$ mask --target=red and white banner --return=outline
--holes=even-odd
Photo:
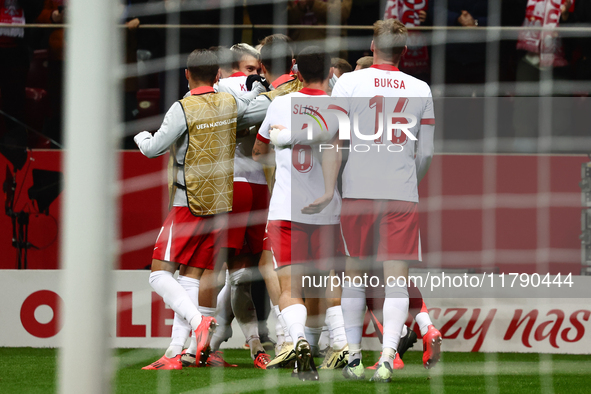
[[[443,351],[526,352],[591,354],[591,307],[588,299],[501,299],[455,298],[451,299],[425,299],[433,321],[444,336]],[[60,317],[61,293],[61,270],[32,270],[28,271],[2,270],[0,277],[0,296],[3,301],[0,308],[0,347],[59,347],[67,338],[63,337]],[[109,309],[110,320],[109,324],[113,347],[166,348],[169,343],[173,313],[152,290],[148,283],[149,271],[113,271],[112,304],[104,306]],[[371,323],[366,319],[364,330],[364,348],[378,350],[380,346]],[[234,327],[234,337],[223,345],[230,348],[241,348],[245,340],[238,327]],[[591,288],[591,277],[580,277],[576,280],[587,281],[587,288]],[[272,313],[268,323],[270,328],[275,327]],[[413,350],[422,350],[419,342]]]

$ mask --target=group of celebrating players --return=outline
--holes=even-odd
[[[394,370],[405,367],[401,357],[418,339],[410,324],[415,319],[423,337],[423,366],[432,368],[440,357],[441,334],[433,325],[418,288],[407,282],[409,264],[421,260],[418,218],[418,183],[425,176],[433,154],[434,113],[429,85],[398,70],[397,65],[406,51],[407,28],[394,19],[374,23],[372,67],[336,76],[329,55],[319,47],[305,47],[295,59],[288,37],[278,34],[265,37],[257,50],[245,44],[194,51],[187,60],[188,94],[172,105],[157,133],[141,132],[134,139],[141,152],[149,158],[170,152],[169,171],[170,209],[154,247],[149,284],[175,312],[171,342],[163,357],[142,369],[181,369],[185,367],[233,367],[223,359],[219,347],[232,336],[231,322],[235,317],[244,335],[256,369],[291,368],[301,380],[319,380],[313,357],[325,351],[321,369],[341,369],[347,379],[365,379],[361,343],[366,307],[382,343],[382,353],[371,381],[390,382]],[[267,352],[267,340],[262,340],[251,292],[252,272],[257,266],[265,282],[277,321],[274,359]],[[303,277],[329,277],[343,273],[343,286],[324,289],[321,295],[304,286]],[[337,124],[321,114],[326,109],[352,115],[350,141],[340,140]],[[404,112],[417,121],[403,129],[385,130]],[[372,288],[351,278],[375,275],[388,285]],[[354,148],[356,144],[370,142],[378,148],[376,153]],[[325,127],[312,126],[311,115],[317,115]],[[294,105],[314,99],[320,105]],[[344,151],[348,156],[340,176]],[[394,120],[386,116],[392,113],[399,113]]]

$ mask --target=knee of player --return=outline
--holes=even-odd
[[[154,271],[150,273],[149,279],[149,283],[152,287],[164,278],[168,276],[172,278],[172,273],[169,272],[164,270],[157,270],[159,271]]]

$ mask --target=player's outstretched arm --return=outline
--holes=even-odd
[[[159,130],[153,135],[147,131],[143,131],[135,136],[134,140],[141,152],[148,158],[153,158],[166,153],[172,144],[187,130],[187,126],[183,109],[179,102],[175,102],[168,111]]]
[[[275,166],[275,162],[273,152],[268,143],[266,143],[256,138],[253,148],[252,152],[252,156],[253,160],[262,164],[269,166]]]
[[[264,120],[268,109],[271,102],[269,98],[264,95],[259,95],[249,103],[242,117],[242,119],[237,127],[244,123],[244,127],[248,127],[259,124]]]
[[[417,146],[417,151],[415,161],[418,182],[420,182],[426,174],[431,163],[434,152],[434,146],[433,142],[434,138],[434,125],[421,125],[418,135]]]
[[[237,129],[240,130],[260,123],[264,118],[269,100],[264,96],[258,96],[267,90],[265,88],[260,82],[256,81],[253,85],[252,90],[242,95],[234,95],[237,106]],[[251,109],[251,103],[255,102],[258,100],[264,104],[260,105],[255,104]],[[263,105],[265,107],[262,116],[256,116],[262,109]],[[220,92],[222,88],[220,85]],[[267,101],[266,104],[263,100]]]
[[[328,143],[339,130],[339,123],[335,116],[327,116],[325,117],[327,129],[320,127],[313,123],[301,130],[292,131],[281,125],[272,125],[270,131],[270,139],[273,144],[280,147],[285,146],[292,146],[297,144],[304,145],[311,145]]]
[[[312,203],[301,210],[302,214],[313,214],[321,212],[331,202],[334,197],[338,174],[341,166],[342,156],[342,150],[340,150],[340,142],[337,135],[329,142],[333,147],[322,150],[322,167],[325,189],[323,195]]]

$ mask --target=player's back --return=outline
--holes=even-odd
[[[322,155],[318,146],[302,145],[296,145],[283,148],[278,147],[275,152],[276,170],[276,179],[273,190],[269,211],[269,220],[286,220],[311,224],[338,224],[340,220],[341,197],[336,190],[332,201],[320,214],[306,215],[301,213],[301,209],[308,205],[324,194],[324,178],[321,165],[322,161]],[[261,127],[260,134],[268,136],[269,127],[275,125],[282,125],[289,129],[302,125],[310,119],[304,110],[300,111],[295,115],[292,98],[304,98],[310,96],[306,93],[314,93],[314,97],[329,97],[319,95],[322,91],[314,89],[301,89],[304,93],[298,92],[276,97],[270,105],[267,116]],[[291,122],[294,115],[295,124]]]
[[[351,140],[349,157],[343,175],[343,198],[387,199],[418,202],[416,171],[414,160],[415,148],[415,141],[400,129],[394,129],[388,139],[388,123],[412,123],[412,118],[408,116],[392,117],[392,113],[402,113],[415,116],[416,124],[406,130],[416,138],[419,132],[421,124],[432,124],[434,116],[430,88],[426,83],[400,71],[392,65],[375,65],[370,68],[344,74],[339,78],[333,90],[333,97],[346,98],[341,102],[351,121]],[[368,137],[375,135],[381,126],[383,134],[378,138]],[[357,135],[356,128],[362,136]]]
[[[175,186],[185,187],[188,205],[194,215],[208,215],[226,212],[231,210],[233,189],[232,185],[233,173],[233,160],[235,148],[237,113],[236,102],[232,95],[223,92],[213,93],[213,88],[210,94],[194,94],[179,101],[184,111],[188,129],[188,137],[184,159],[184,172],[178,171],[178,165],[173,165],[171,169],[173,174],[179,172],[173,179],[177,179]]]

